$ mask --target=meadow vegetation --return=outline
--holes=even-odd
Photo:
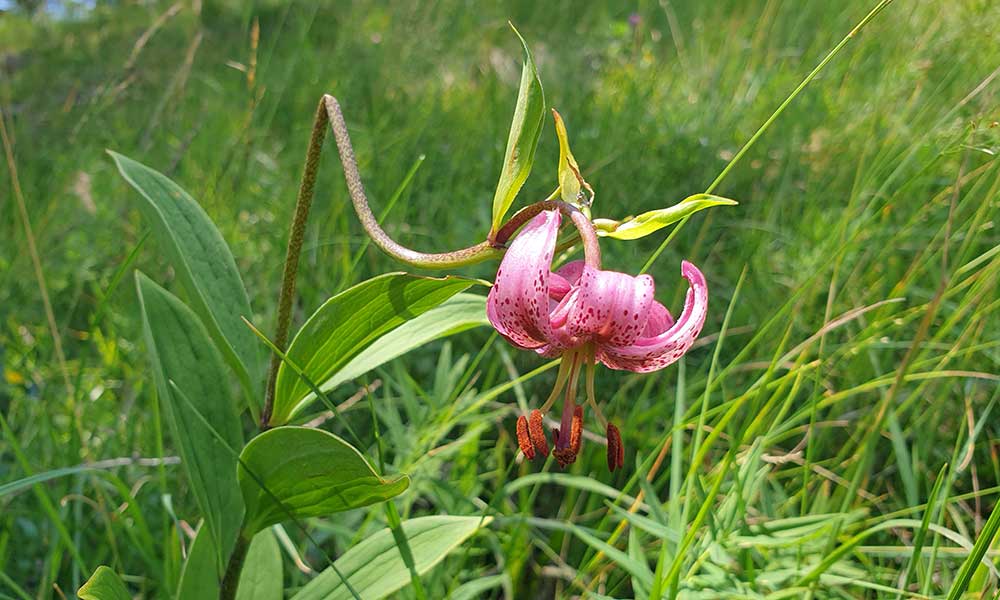
[[[889,4],[786,109],[715,190],[741,204],[700,212],[684,225],[634,242],[604,240],[607,267],[637,273],[669,234],[672,241],[649,265],[661,302],[679,312],[685,289],[679,262],[690,259],[706,274],[711,294],[709,316],[698,344],[679,364],[647,376],[601,369],[596,386],[606,414],[623,429],[626,468],[609,475],[601,444],[585,439],[582,457],[569,468],[519,462],[513,420],[546,397],[556,372],[543,358],[511,348],[488,327],[475,327],[401,357],[332,393],[373,463],[413,478],[409,489],[393,500],[401,516],[490,514],[493,521],[421,578],[428,598],[720,598],[996,598],[1000,428],[1000,236],[995,225],[1000,201],[1000,47],[995,43],[1000,4],[983,0]],[[171,596],[196,522],[196,508],[157,409],[131,271],[138,268],[182,293],[105,148],[142,161],[175,179],[203,205],[233,250],[262,330],[272,331],[284,248],[316,104],[323,93],[335,94],[343,107],[374,210],[394,238],[421,250],[442,251],[479,242],[490,228],[490,208],[518,86],[522,52],[506,21],[514,22],[531,47],[550,104],[566,119],[577,160],[596,193],[594,217],[619,217],[669,205],[705,189],[800,81],[873,6],[868,2],[695,1],[519,2],[487,7],[448,0],[435,3],[103,3],[70,19],[0,15],[0,107],[9,144],[0,204],[0,598],[70,597],[98,564],[110,565],[143,598]],[[300,270],[296,324],[337,291],[400,266],[370,246],[352,211],[340,166],[328,141]],[[280,530],[286,590],[298,589],[326,562],[386,526],[383,510],[362,509],[305,522],[318,547],[292,526]],[[558,144],[547,116],[533,170],[518,205],[546,197],[555,178]],[[316,406],[304,421],[341,433],[343,425]],[[462,269],[463,275],[493,279],[495,262]],[[17,208],[15,168],[31,231]]]

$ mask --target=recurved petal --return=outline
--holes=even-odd
[[[487,301],[487,316],[496,330],[514,345],[527,349],[539,348],[547,343],[551,337],[551,327],[549,323],[549,280],[551,263],[561,218],[558,211],[543,211],[533,218],[512,241],[502,261]]]
[[[549,282],[550,290],[550,297],[557,301],[562,300],[567,293],[577,284],[583,271],[585,263],[583,260],[577,260],[564,265],[557,270],[551,273]]]
[[[673,363],[688,351],[701,330],[707,313],[708,297],[707,285],[703,275],[693,264],[684,261],[681,268],[682,274],[690,284],[683,311],[677,320],[665,330],[651,335],[644,335],[628,345],[618,345],[602,344],[598,346],[596,356],[602,363],[611,368],[643,373],[658,370]]]
[[[550,273],[549,282],[549,295],[551,299],[557,302],[563,299],[567,293],[571,290],[572,286],[569,281],[554,271],[553,273]]]
[[[668,309],[664,305],[659,302],[654,300],[650,308],[648,320],[641,336],[644,337],[651,337],[665,331],[674,324],[674,320]]]
[[[571,285],[575,285],[579,280],[585,268],[585,261],[581,260],[578,260],[567,263],[558,269],[555,273],[566,280]]]
[[[649,275],[632,276],[621,272],[597,270],[588,266],[584,268],[577,285],[578,294],[566,325],[567,332],[573,336],[595,340],[600,345],[626,346],[633,343],[643,333],[650,315],[650,309],[654,302],[654,282]]]

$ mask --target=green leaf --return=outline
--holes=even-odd
[[[346,600],[353,597],[339,575],[347,579],[364,600],[378,600],[402,588],[410,582],[410,573],[403,561],[390,530],[386,528],[369,537],[346,552],[334,563],[337,571],[332,568],[326,569],[294,596],[293,600]],[[468,516],[427,516],[403,521],[402,526],[414,556],[416,571],[421,575],[429,571],[482,526],[490,522],[491,517]]]
[[[966,592],[978,567],[982,563],[988,567],[992,564],[985,557],[988,550],[992,547],[994,539],[1000,529],[1000,505],[995,505],[990,516],[980,532],[971,551],[962,564],[947,597],[948,600],[956,600],[962,597]]]
[[[510,575],[506,573],[501,574],[480,577],[465,583],[448,595],[449,600],[474,600],[488,596],[487,591],[505,585],[512,586]]]
[[[493,201],[491,234],[495,233],[502,224],[503,219],[530,173],[541,130],[545,107],[544,93],[529,49],[526,42],[517,30],[511,25],[522,44],[525,55],[517,101],[508,139],[503,166]]]
[[[236,600],[283,600],[283,577],[281,552],[276,538],[269,528],[258,533],[252,541],[240,575],[239,585],[236,596]]]
[[[323,430],[288,426],[269,430],[257,436],[247,444],[240,456],[239,481],[247,511],[245,531],[254,533],[268,526],[288,519],[321,516],[365,506],[391,498],[404,491],[409,486],[409,477],[403,474],[389,479],[380,477],[358,451],[344,440]]]
[[[158,394],[162,400],[171,431],[194,495],[210,533],[216,542],[219,573],[235,540],[242,518],[243,508],[236,477],[236,459],[233,449],[242,447],[242,432],[236,407],[232,398],[224,364],[202,323],[192,311],[177,298],[140,272],[135,274],[146,342]]]
[[[160,247],[176,271],[194,309],[228,362],[236,371],[251,400],[251,410],[255,416],[259,409],[255,402],[260,402],[263,361],[259,343],[240,318],[253,318],[250,302],[229,247],[207,214],[187,192],[161,173],[117,153],[108,150],[122,175],[140,194],[145,201],[137,205],[154,232]]]
[[[521,489],[541,484],[551,484],[559,486],[572,488],[604,496],[615,501],[619,501],[629,504],[636,503],[636,499],[606,484],[596,481],[590,477],[575,475],[567,473],[549,473],[539,472],[516,478],[504,485],[503,492],[507,495],[512,495]]]
[[[460,293],[382,336],[359,354],[329,379],[319,385],[320,390],[327,393],[346,382],[356,378],[410,351],[434,340],[450,336],[475,327],[490,325],[485,310],[487,300],[484,296],[466,293]]]
[[[580,193],[586,183],[581,174],[576,160],[571,151],[564,122],[560,114],[553,108],[552,110],[560,151],[558,166],[558,179],[560,193],[563,201],[584,210],[589,209],[589,201],[583,204],[580,200]],[[593,193],[588,184],[587,189]]]
[[[667,208],[650,211],[628,219],[622,222],[618,222],[606,219],[598,219],[594,221],[598,235],[625,240],[633,240],[643,237],[706,208],[724,205],[737,205],[737,201],[713,195],[703,193],[690,196],[674,206]]]
[[[32,475],[24,478],[0,485],[0,498],[6,495],[18,493],[29,488],[33,485],[61,477],[98,470],[97,468],[89,465],[79,465],[77,466],[60,468]]]
[[[431,309],[473,284],[472,280],[451,277],[439,278],[420,277],[403,273],[390,273],[370,279],[340,293],[326,301],[306,322],[290,344],[286,355],[314,383],[327,381],[351,360],[385,334],[406,322]],[[311,391],[307,383],[286,363],[282,363],[277,376],[275,398],[270,424],[276,425],[284,424],[305,406]]]
[[[571,529],[578,538],[595,550],[602,552],[613,562],[624,569],[633,577],[639,580],[644,589],[652,588],[653,574],[646,563],[635,560],[623,551],[597,538],[578,526],[573,526]]]
[[[131,596],[116,573],[107,566],[99,566],[87,582],[76,593],[81,600],[131,600]]]
[[[217,552],[215,543],[203,521],[188,550],[187,558],[182,569],[176,598],[186,600],[218,600],[220,589],[220,577],[216,566],[216,558]]]

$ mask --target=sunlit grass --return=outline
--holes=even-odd
[[[701,342],[679,365],[645,377],[602,370],[597,386],[609,417],[624,427],[627,468],[611,477],[598,442],[586,439],[582,459],[569,470],[516,463],[513,417],[546,396],[554,373],[480,328],[393,361],[374,379],[339,389],[333,396],[373,457],[377,425],[387,471],[410,473],[414,484],[396,503],[403,517],[437,513],[496,516],[492,525],[423,579],[429,597],[646,597],[655,590],[695,597],[947,597],[994,507],[1000,484],[995,403],[1000,396],[998,169],[998,6],[970,0],[946,5],[894,3],[838,56],[779,118],[716,190],[741,204],[696,214],[652,265],[660,299],[676,312],[682,300],[679,260],[694,260],[708,276],[712,304]],[[549,102],[566,118],[577,159],[597,193],[594,216],[617,218],[668,205],[705,188],[807,73],[872,8],[868,3],[692,2],[641,3],[639,27],[630,29],[628,8],[559,2],[468,10],[464,5],[312,7],[180,10],[150,30],[169,7],[100,10],[79,22],[36,22],[10,37],[11,75],[0,80],[0,97],[66,360],[67,391],[11,194],[0,197],[0,355],[3,359],[0,408],[13,433],[0,437],[0,483],[91,462],[128,459],[0,494],[0,592],[20,598],[73,592],[98,564],[110,564],[148,597],[171,592],[189,539],[195,507],[162,431],[142,349],[136,300],[120,275],[137,266],[166,282],[172,278],[103,150],[112,147],[168,173],[202,202],[233,249],[255,303],[255,322],[271,330],[285,238],[316,101],[326,91],[342,102],[376,212],[396,237],[420,249],[443,250],[472,243],[485,234],[519,73],[519,47],[505,24],[510,17],[532,46]],[[326,156],[303,260],[298,321],[343,286],[398,267],[370,248],[355,221],[335,158]],[[309,522],[325,553],[335,556],[386,524],[380,509]],[[540,199],[550,192],[559,149],[549,120],[523,199]],[[303,585],[305,564],[321,570],[324,555],[289,526],[285,539],[287,587]],[[668,232],[637,242],[603,242],[609,266],[637,272]],[[970,598],[996,594],[996,575],[984,566],[969,572]],[[251,44],[254,20],[261,24],[258,49]],[[485,265],[465,274],[492,277]]]

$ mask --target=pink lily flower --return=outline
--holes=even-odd
[[[632,276],[620,272],[601,270],[599,257],[569,263],[552,273],[551,266],[562,215],[556,210],[545,210],[533,218],[510,243],[488,297],[487,315],[494,328],[515,347],[533,350],[545,357],[563,357],[554,389],[543,407],[517,419],[517,433],[520,448],[529,459],[550,454],[541,418],[566,388],[560,427],[553,429],[554,455],[562,468],[575,461],[580,449],[583,407],[576,403],[577,380],[582,367],[587,367],[587,399],[607,433],[609,470],[613,471],[624,466],[623,446],[618,428],[603,417],[594,397],[594,365],[599,362],[612,369],[644,373],[659,370],[673,363],[689,350],[702,328],[707,313],[708,293],[704,275],[691,263],[682,261],[681,272],[690,284],[682,314],[675,321],[667,309],[654,299],[654,281],[649,275]]]

